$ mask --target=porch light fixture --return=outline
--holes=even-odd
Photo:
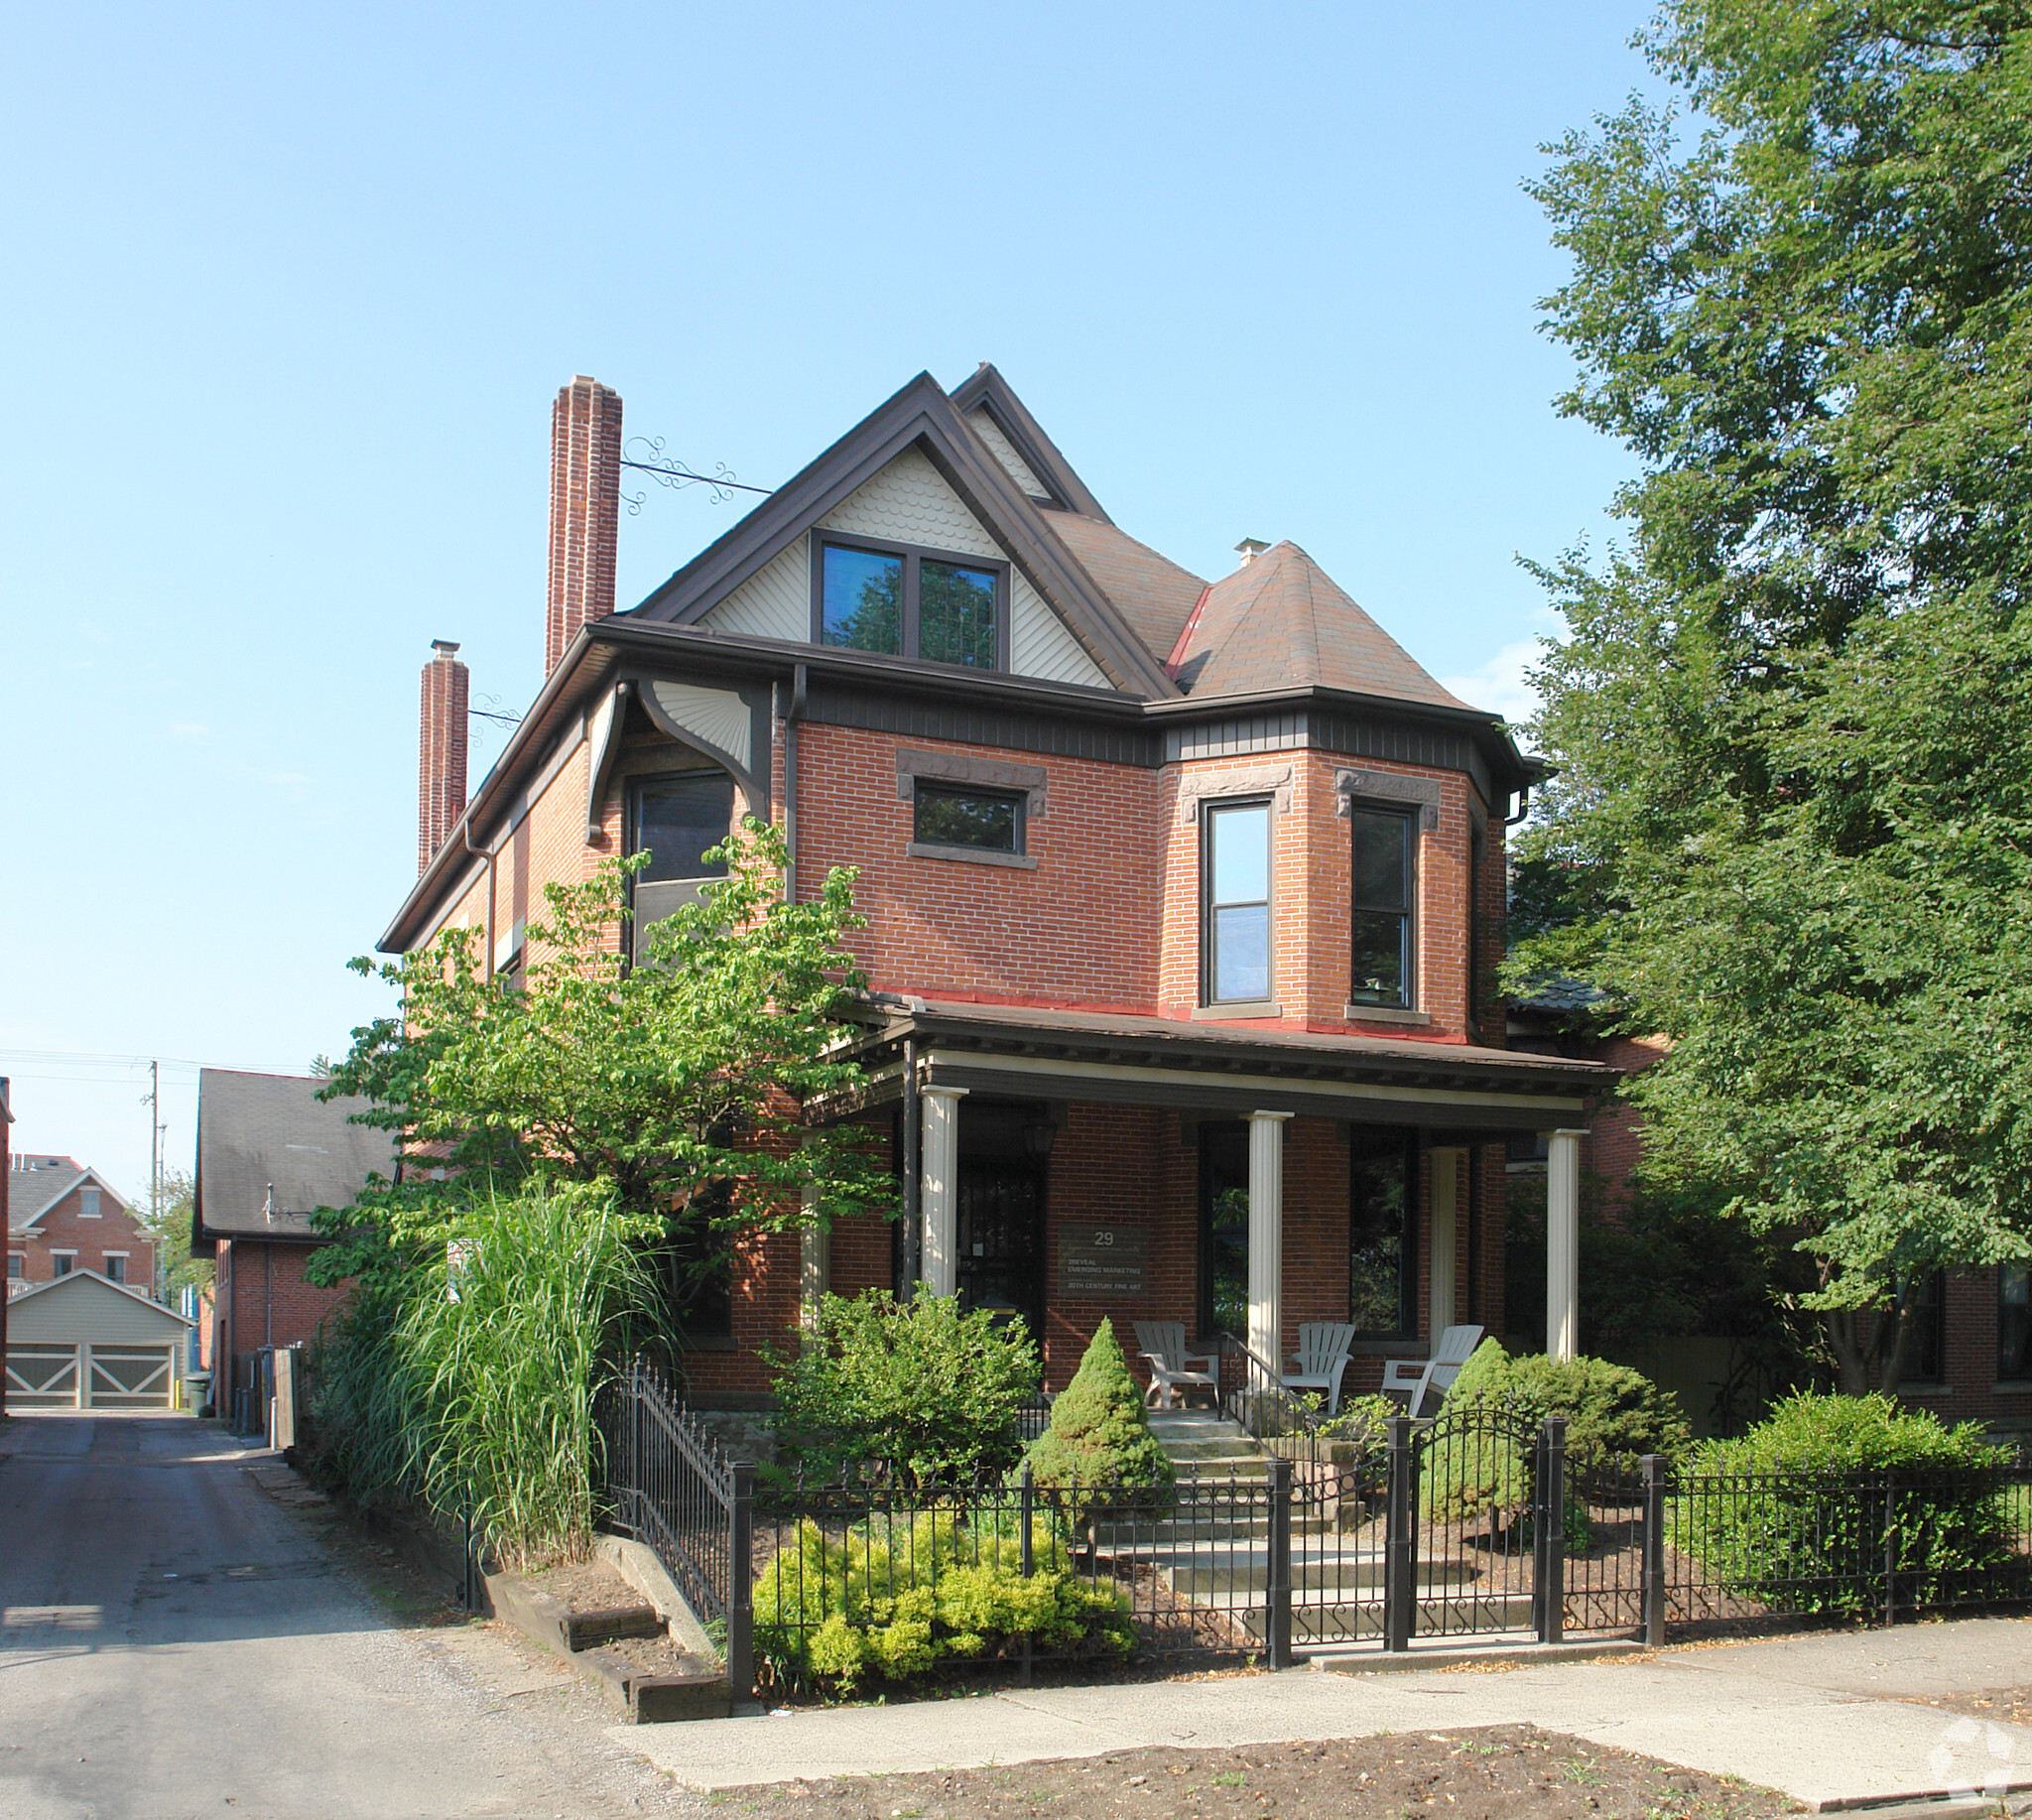
[[[1022,1129],[1022,1143],[1025,1156],[1030,1160],[1042,1163],[1049,1159],[1056,1139],[1057,1127],[1047,1119],[1026,1121]]]

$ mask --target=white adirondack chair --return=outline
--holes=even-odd
[[[1383,1394],[1407,1397],[1407,1413],[1415,1417],[1422,1414],[1429,1392],[1438,1391],[1442,1400],[1480,1342],[1485,1331],[1480,1325],[1460,1325],[1446,1328],[1426,1361],[1391,1360],[1386,1363],[1381,1388]]]
[[[1216,1390],[1216,1362],[1213,1354],[1188,1354],[1184,1322],[1154,1322],[1138,1321],[1134,1323],[1139,1350],[1150,1365],[1151,1377],[1145,1400],[1156,1409],[1181,1407],[1178,1391]],[[1205,1366],[1205,1370],[1194,1370],[1195,1365]]]
[[[1287,1389],[1321,1389],[1328,1393],[1330,1416],[1337,1413],[1341,1379],[1348,1358],[1354,1328],[1351,1323],[1312,1323],[1299,1326],[1299,1353],[1287,1362],[1298,1369],[1285,1374],[1282,1381]]]

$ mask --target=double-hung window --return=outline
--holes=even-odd
[[[1272,997],[1271,923],[1271,803],[1266,799],[1206,803],[1202,812],[1202,1002],[1209,1006],[1268,1002]]]
[[[87,1187],[79,1190],[79,1217],[91,1219],[101,1218],[100,1190],[95,1187]]]
[[[734,782],[723,770],[642,776],[630,788],[630,852],[649,854],[648,864],[632,879],[633,953],[638,961],[647,955],[649,927],[698,899],[702,883],[727,874],[725,859],[704,857],[730,838]]]
[[[1352,825],[1350,1007],[1372,1006],[1411,1009],[1415,1003],[1413,913],[1418,823],[1416,812],[1354,806],[1348,814]]]
[[[844,541],[819,536],[814,571],[814,643],[988,670],[1007,669],[1009,570],[1005,564],[953,554],[858,540]]]

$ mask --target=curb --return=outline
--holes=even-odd
[[[1315,1651],[1311,1665],[1315,1671],[1350,1675],[1398,1673],[1509,1662],[1518,1666],[1574,1663],[1650,1653],[1649,1645],[1637,1640],[1608,1640],[1595,1642],[1512,1645],[1503,1647],[1396,1652],[1373,1651],[1328,1658]]]

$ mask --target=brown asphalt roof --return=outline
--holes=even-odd
[[[1205,582],[1105,521],[1070,511],[1049,511],[1040,516],[1097,585],[1139,640],[1160,663],[1165,662],[1206,587]]]
[[[1455,710],[1467,707],[1439,685],[1296,545],[1285,540],[1211,586],[1179,656],[1175,680],[1194,697],[1244,695],[1316,685]]]

